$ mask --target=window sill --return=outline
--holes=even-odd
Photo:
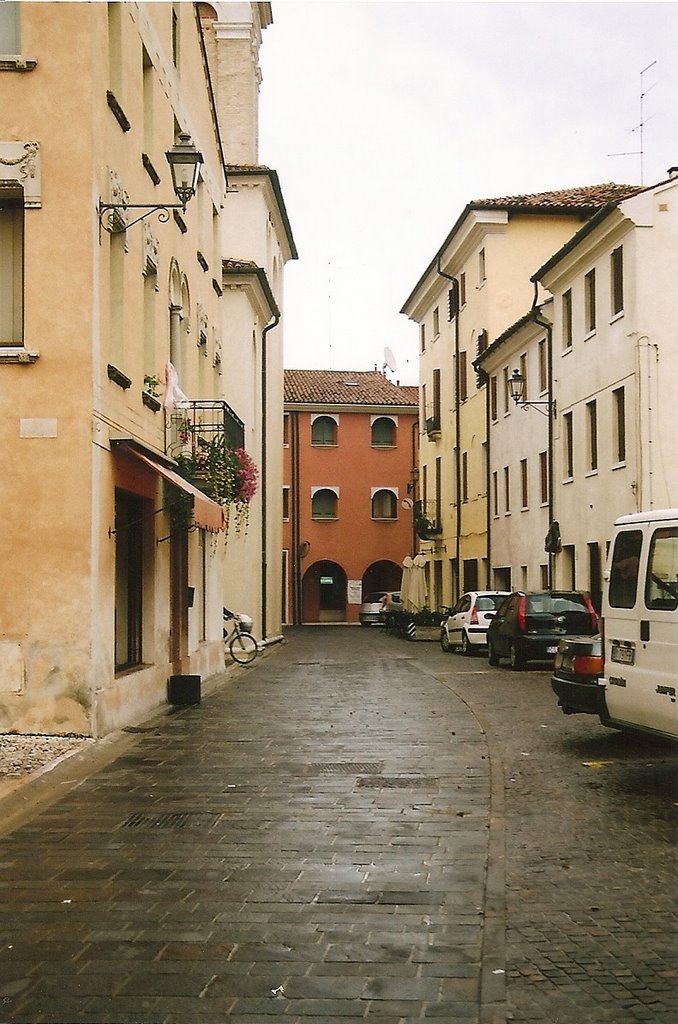
[[[26,349],[20,346],[12,347],[0,347],[0,365],[5,364],[22,364],[26,365],[35,363],[39,357],[40,353]]]
[[[311,519],[315,522],[334,522],[338,521],[338,516],[317,516],[313,515]]]
[[[371,517],[373,522],[390,522],[394,523],[398,521],[397,517],[375,517]]]
[[[571,343],[561,351],[561,356],[565,356],[569,354],[573,351],[573,347]]]
[[[595,337],[595,336],[597,332],[597,328],[593,328],[593,329],[588,332],[588,333],[584,335],[583,341],[585,342]]]
[[[336,448],[337,446],[336,442],[324,442],[312,441],[311,444],[312,447],[325,448]]]
[[[611,470],[614,471],[626,468],[627,462],[624,460],[617,463],[616,463],[611,466]]]
[[[624,316],[624,311],[623,309],[617,313],[613,314],[609,322],[611,325],[622,319]]]
[[[26,58],[16,55],[9,56],[5,55],[0,58],[0,71],[5,71],[28,72],[34,70],[38,63],[36,59]]]
[[[374,443],[370,446],[375,449],[379,449],[383,450],[384,449],[391,450],[397,447],[395,444],[382,444]]]
[[[588,478],[597,476],[599,472],[597,468],[596,469],[592,469],[586,472],[585,474],[585,478]]]
[[[574,481],[574,477],[570,476],[572,477],[563,478],[562,483],[564,485],[572,484]]]

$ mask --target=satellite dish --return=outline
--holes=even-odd
[[[395,356],[390,348],[386,347],[384,350],[384,360],[383,369],[388,368],[391,372],[395,372],[397,367]]]
[[[401,506],[405,509],[409,510],[413,508],[413,500],[408,497],[404,497],[401,502]]]

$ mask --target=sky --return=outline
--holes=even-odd
[[[390,0],[272,0],[273,22],[262,34],[259,161],[277,170],[300,259],[286,266],[284,309],[285,367],[299,369],[382,370],[389,349],[396,367],[388,376],[405,384],[417,384],[417,327],[399,311],[468,201],[608,182],[653,184],[667,177],[667,168],[678,164],[678,2],[478,2]]]

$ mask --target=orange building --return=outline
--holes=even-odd
[[[413,478],[417,460],[418,430],[418,388],[397,385],[376,369],[371,372],[284,370],[283,609],[286,623],[335,622],[357,623],[362,595],[375,590],[398,590],[401,582],[403,558],[414,552],[413,515]]]

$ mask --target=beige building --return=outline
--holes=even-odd
[[[280,632],[279,544],[270,571],[262,572],[262,552],[278,541],[265,522],[280,520],[281,343],[282,271],[295,249],[275,173],[262,168],[257,208],[233,188],[226,163],[256,158],[256,108],[260,33],[271,20],[269,4],[118,3],[3,4],[0,22],[0,390],[3,406],[0,441],[4,506],[1,555],[7,581],[0,609],[0,728],[101,734],[141,719],[167,700],[168,681],[200,676],[204,684],[223,668],[222,605],[252,614],[259,637]],[[227,450],[229,478],[256,465],[257,495],[233,505],[252,485],[211,496],[185,479],[207,450],[215,458]],[[178,151],[201,154],[195,193],[183,204],[174,192],[166,154]],[[229,66],[241,98],[236,111],[227,104]],[[262,488],[272,473],[272,515]],[[244,151],[232,143],[248,127]],[[231,449],[247,450],[234,464]],[[273,448],[273,467],[261,462]],[[236,527],[248,512],[248,531]],[[268,394],[275,415],[266,416]]]
[[[405,302],[402,311],[419,325],[421,412],[422,429],[418,488],[422,548],[428,556],[429,589],[432,607],[452,604],[462,591],[492,585],[492,570],[487,554],[488,537],[486,395],[474,373],[473,361],[532,305],[534,286],[529,280],[535,266],[550,255],[608,201],[626,193],[621,186],[611,185],[475,201],[467,205]],[[500,377],[491,381],[493,400],[507,408],[507,382]]]

